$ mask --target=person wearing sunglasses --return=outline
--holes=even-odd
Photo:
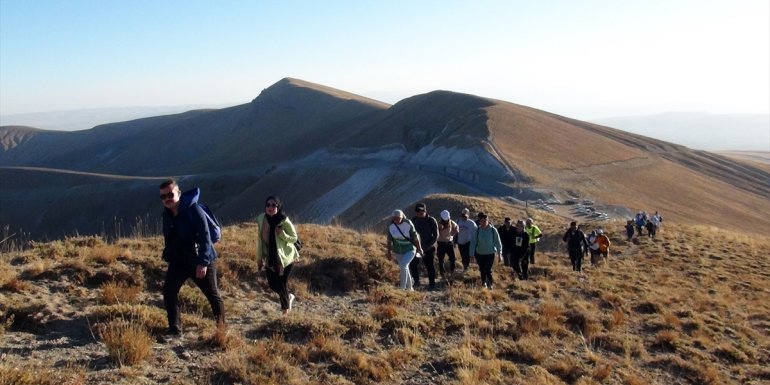
[[[269,196],[265,202],[265,211],[259,214],[256,220],[257,228],[256,256],[259,269],[265,269],[268,282],[271,289],[279,295],[282,311],[286,316],[292,309],[295,296],[288,291],[288,280],[296,260],[299,256],[295,243],[299,239],[295,227],[289,219],[283,212],[281,201],[276,196]]]
[[[198,203],[201,189],[197,188],[182,193],[176,181],[171,179],[163,182],[160,186],[160,197],[163,207],[163,226],[164,246],[162,257],[168,264],[163,290],[164,303],[167,313],[169,327],[166,333],[167,339],[182,335],[181,320],[179,311],[178,294],[184,282],[191,278],[203,293],[209,302],[217,324],[224,325],[225,321],[223,301],[218,289],[215,262],[217,254],[210,236],[205,213]]]

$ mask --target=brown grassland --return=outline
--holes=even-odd
[[[385,257],[384,233],[361,233],[336,226],[298,225],[305,247],[290,285],[297,298],[294,310],[285,317],[254,260],[255,226],[251,222],[225,228],[217,265],[227,313],[228,328],[215,328],[208,304],[198,289],[189,284],[182,289],[184,337],[164,343],[159,338],[166,326],[161,294],[165,265],[160,259],[161,237],[125,238],[109,243],[97,237],[70,238],[0,253],[0,384],[468,384],[627,384],[758,384],[770,382],[770,238],[744,235],[735,231],[667,222],[656,239],[641,237],[627,243],[620,222],[604,223],[613,243],[610,259],[593,268],[587,260],[584,274],[573,273],[559,240],[566,220],[493,200],[478,199],[467,202],[473,211],[486,210],[498,224],[503,216],[533,216],[546,233],[529,281],[514,280],[510,269],[495,262],[495,290],[481,290],[475,262],[467,274],[439,280],[439,291],[399,291],[397,265]],[[429,207],[453,204],[452,196],[438,196]]]

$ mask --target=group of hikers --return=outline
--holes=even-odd
[[[518,220],[514,226],[510,217],[506,217],[503,225],[497,228],[491,225],[487,214],[479,212],[475,222],[469,218],[470,211],[466,208],[461,211],[460,219],[456,222],[452,220],[450,212],[446,210],[440,211],[440,220],[428,215],[426,203],[416,203],[415,214],[409,221],[402,210],[394,210],[387,231],[386,256],[398,263],[400,272],[400,289],[413,290],[420,287],[420,269],[424,266],[428,276],[428,290],[436,290],[436,279],[435,258],[437,257],[439,272],[446,282],[450,282],[455,273],[456,262],[455,245],[459,251],[462,265],[462,274],[466,274],[472,257],[479,266],[482,287],[492,290],[494,282],[492,271],[496,256],[507,266],[512,267],[517,277],[522,280],[529,279],[529,265],[534,264],[536,247],[542,236],[541,230],[534,224],[532,219]],[[446,264],[444,257],[449,257]]]
[[[436,290],[436,258],[439,273],[449,285],[456,272],[455,245],[459,251],[463,276],[467,273],[472,258],[478,263],[482,287],[492,290],[494,282],[492,271],[495,259],[512,268],[515,277],[521,280],[529,280],[529,266],[535,263],[537,245],[544,235],[531,218],[514,222],[508,216],[498,228],[492,225],[487,214],[479,212],[475,221],[469,218],[470,210],[463,209],[457,222],[453,221],[448,210],[441,211],[438,220],[428,214],[426,203],[416,203],[411,221],[401,210],[393,210],[387,229],[387,257],[396,261],[399,267],[400,289],[414,290],[420,287],[420,273],[423,266],[428,273],[428,290]],[[219,238],[219,224],[205,205],[199,203],[200,189],[196,188],[183,192],[175,180],[169,179],[160,184],[160,196],[163,206],[163,229],[164,245],[162,257],[168,264],[163,290],[163,295],[169,326],[165,335],[167,339],[181,335],[182,328],[179,310],[178,294],[183,284],[190,278],[198,286],[209,302],[217,325],[225,326],[224,304],[218,288],[215,262],[217,255],[214,244]],[[278,294],[282,312],[287,315],[292,309],[295,296],[288,290],[288,281],[301,246],[295,226],[284,213],[280,199],[270,195],[265,201],[265,209],[256,217],[256,259],[259,270],[264,270],[269,287]],[[611,242],[600,227],[587,235],[573,221],[561,239],[566,243],[573,271],[582,272],[582,257],[590,252],[592,264],[597,264],[601,257],[607,258]],[[659,223],[663,220],[657,213],[645,223]]]
[[[650,216],[644,211],[641,211],[636,214],[634,218],[628,220],[625,227],[626,231],[627,239],[629,241],[633,238],[635,229],[640,238],[643,234],[643,230],[647,229],[647,236],[650,238],[655,238],[657,231],[661,226],[664,218],[656,211],[654,215]]]

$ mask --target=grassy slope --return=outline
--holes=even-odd
[[[724,225],[759,234],[769,225],[770,201],[764,193],[750,193],[743,189],[741,184],[733,185],[728,180],[707,176],[711,173],[720,174],[731,173],[726,169],[717,169],[710,159],[696,154],[688,157],[686,148],[617,131],[609,131],[603,134],[599,126],[583,130],[572,121],[529,108],[508,103],[501,103],[489,109],[492,138],[503,158],[534,180],[531,185],[557,191],[565,190],[613,204],[623,204],[635,210],[660,211],[668,218],[697,224]],[[745,179],[746,184],[757,182],[760,186],[764,182]],[[686,167],[682,162],[691,162],[693,167]],[[617,136],[617,141],[610,138],[610,134]]]
[[[186,339],[168,344],[144,342],[153,349],[136,364],[120,367],[107,351],[109,333],[103,332],[129,322],[156,336],[166,325],[160,295],[164,266],[158,256],[162,241],[156,237],[120,240],[112,245],[91,237],[38,244],[26,250],[0,254],[0,315],[6,324],[0,341],[5,359],[0,364],[0,383],[192,383],[295,384],[315,383],[450,384],[599,384],[758,384],[770,380],[770,306],[767,301],[770,239],[717,229],[668,223],[657,239],[622,240],[618,226],[607,226],[614,244],[610,263],[586,270],[584,276],[573,274],[557,240],[562,220],[543,214],[535,217],[548,234],[530,282],[513,281],[507,268],[495,265],[496,289],[488,292],[479,288],[475,264],[467,277],[456,276],[453,287],[434,292],[403,292],[394,288],[398,269],[384,257],[383,236],[327,226],[299,225],[306,247],[291,286],[298,299],[294,313],[285,318],[253,261],[254,224],[226,227],[220,249],[220,285],[224,293],[230,326],[227,333],[214,329],[207,305],[197,289],[185,287],[180,295],[185,308]],[[490,199],[462,200],[454,196],[432,196],[428,208],[464,206],[489,212],[498,224],[502,215],[527,216],[523,209]],[[123,346],[142,345],[142,338],[130,338]]]

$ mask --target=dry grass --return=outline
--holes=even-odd
[[[86,369],[72,366],[61,368],[54,368],[28,362],[20,365],[12,365],[9,363],[0,363],[0,384],[17,385],[82,385],[86,383]]]
[[[228,328],[217,328],[211,319],[210,306],[197,287],[185,285],[180,292],[185,339],[169,346],[149,340],[152,353],[128,352],[144,338],[162,333],[167,326],[161,291],[166,266],[159,258],[162,239],[125,239],[109,244],[98,238],[76,238],[36,245],[28,250],[0,255],[0,313],[4,342],[32,335],[33,340],[48,340],[52,329],[79,335],[85,318],[107,347],[107,335],[114,341],[110,358],[124,368],[110,374],[99,367],[84,369],[84,384],[116,382],[113,375],[138,383],[162,381],[157,373],[146,379],[145,361],[165,372],[188,370],[189,362],[179,357],[179,348],[190,353],[206,375],[169,378],[168,383],[315,384],[376,384],[425,383],[456,384],[689,384],[746,383],[770,377],[766,370],[770,306],[767,302],[770,240],[715,229],[669,225],[659,239],[618,244],[611,268],[588,269],[582,276],[571,272],[562,248],[540,248],[536,273],[530,282],[513,281],[509,268],[495,265],[496,290],[480,290],[475,264],[468,275],[456,278],[454,286],[433,292],[399,290],[397,266],[383,257],[383,236],[334,227],[299,225],[306,246],[289,287],[299,298],[290,316],[281,316],[277,300],[253,262],[253,224],[226,227],[227,237],[218,245],[220,282],[228,314]],[[470,201],[472,207],[496,213],[495,200]],[[537,220],[552,234],[561,230],[543,215]],[[73,355],[90,345],[82,339],[76,348],[61,348]],[[55,354],[46,348],[35,354]],[[15,360],[17,349],[6,353]]]
[[[121,366],[125,365],[130,366],[138,364],[142,362],[148,358],[152,352],[153,339],[143,325],[121,320],[114,320],[101,325],[97,328],[100,339],[104,342],[111,359]]]
[[[106,305],[121,304],[136,304],[140,294],[142,293],[142,288],[138,286],[130,286],[122,282],[108,282],[101,286],[101,298],[100,302]]]

